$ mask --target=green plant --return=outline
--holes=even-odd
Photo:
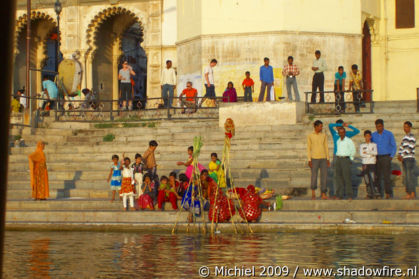
[[[14,137],[14,141],[17,141],[21,139],[22,138],[21,135],[15,135]]]
[[[312,121],[315,119],[315,116],[313,115],[309,115],[308,118],[311,122]]]
[[[108,134],[103,137],[103,142],[111,142],[115,139],[115,135],[113,134]]]
[[[126,122],[122,123],[122,126],[125,128],[127,128],[140,127],[140,123],[131,123]]]
[[[155,128],[156,127],[156,123],[154,122],[150,122],[148,125],[149,128]]]
[[[110,128],[114,127],[114,124],[112,123],[96,123],[98,124],[94,124],[94,127],[98,129]]]

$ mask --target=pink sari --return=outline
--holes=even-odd
[[[189,180],[194,172],[194,168],[192,164],[188,166],[186,170],[185,175],[186,175]],[[199,171],[200,172],[206,168],[202,165],[198,163],[198,167]],[[190,155],[189,160],[193,159],[192,158]]]

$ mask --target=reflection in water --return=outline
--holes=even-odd
[[[369,267],[387,265],[404,269],[418,264],[418,254],[419,239],[413,235],[368,235],[346,234],[286,233],[274,233],[247,235],[216,235],[215,237],[187,234],[174,235],[163,234],[77,232],[7,232],[5,242],[4,273],[5,278],[154,278],[198,278],[197,269],[204,264],[213,269],[216,265],[232,267],[236,266],[287,265],[292,271],[297,265],[301,267],[338,267],[345,266],[360,267],[365,264]]]
[[[52,264],[49,260],[49,245],[50,241],[49,237],[44,239],[37,239],[30,241],[32,248],[30,252],[30,272],[33,278],[50,278],[49,273]]]

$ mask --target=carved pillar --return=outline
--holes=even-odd
[[[112,67],[113,71],[112,78],[112,99],[114,100],[118,100],[119,96],[119,92],[118,71],[118,60],[122,53],[121,50],[121,40],[118,36],[113,44],[112,59]],[[113,102],[113,109],[118,109],[118,104],[117,102]]]

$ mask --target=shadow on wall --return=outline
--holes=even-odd
[[[64,189],[58,189],[57,195],[57,199],[69,198],[70,196],[70,190],[76,188],[76,182],[81,179],[82,171],[76,171],[74,176],[72,180],[65,180],[64,183]]]

